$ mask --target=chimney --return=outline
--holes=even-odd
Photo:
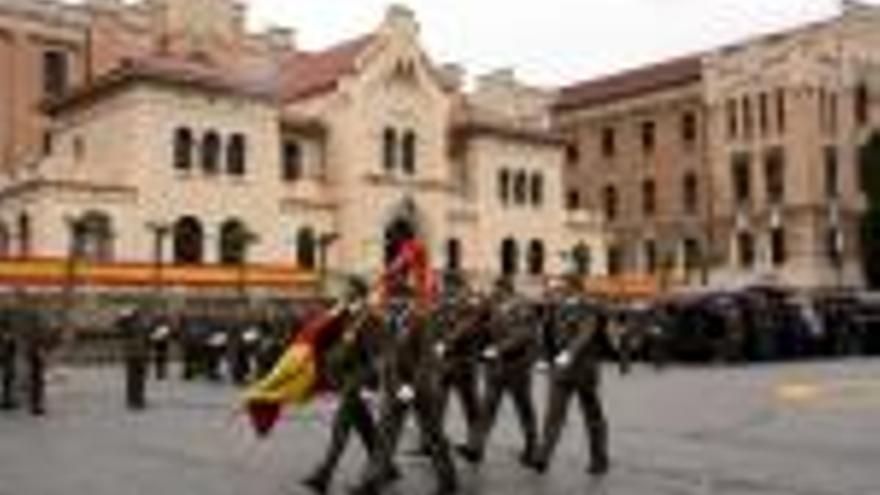
[[[398,31],[413,36],[417,35],[419,31],[419,26],[414,11],[408,7],[400,4],[392,4],[386,12],[384,24],[390,29],[394,31]]]
[[[263,34],[264,39],[269,49],[276,52],[291,51],[296,49],[296,33],[294,29],[286,27],[274,26],[268,28]]]
[[[466,75],[465,69],[459,63],[445,63],[439,69],[439,73],[444,86],[451,90],[460,90],[463,86]]]

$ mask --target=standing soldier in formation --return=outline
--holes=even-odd
[[[437,495],[445,495],[456,493],[458,485],[456,471],[436,407],[439,390],[438,377],[438,364],[434,348],[436,341],[435,336],[425,330],[425,317],[414,293],[414,289],[399,283],[388,305],[388,321],[384,348],[380,357],[381,403],[380,407],[378,444],[366,468],[363,480],[353,493],[361,495],[378,493],[393,477],[393,460],[402,430],[409,413],[413,412],[422,438],[425,442],[438,479]]]
[[[557,310],[559,314],[555,326],[556,348],[561,349],[552,362],[549,405],[543,433],[543,441],[530,465],[539,472],[544,472],[548,467],[564,426],[570,401],[574,396],[579,400],[589,440],[590,454],[589,473],[599,476],[607,472],[609,465],[607,448],[608,436],[607,426],[599,395],[602,336],[607,330],[607,316],[598,308],[589,306],[583,298],[579,280],[572,278],[567,281],[566,295]]]
[[[319,494],[327,492],[338,464],[353,433],[357,434],[369,456],[374,456],[376,449],[378,432],[371,410],[363,395],[375,377],[374,363],[371,356],[375,349],[379,321],[363,300],[367,295],[367,286],[357,279],[352,279],[349,288],[349,308],[344,332],[339,341],[331,347],[326,358],[329,380],[339,396],[339,402],[334,415],[330,443],[324,458],[310,476],[303,480],[304,485]],[[392,475],[397,476],[397,469],[392,467]]]
[[[489,324],[490,330],[490,342],[483,353],[486,364],[486,395],[483,408],[485,415],[482,422],[478,449],[474,452],[462,452],[465,458],[473,462],[481,460],[489,436],[494,426],[502,398],[508,394],[512,400],[522,431],[524,446],[520,456],[520,462],[526,464],[534,457],[537,445],[537,417],[532,396],[532,366],[537,358],[538,346],[535,318],[531,306],[517,296],[510,280],[502,279],[497,284],[491,301],[494,312]]]
[[[157,320],[150,339],[152,344],[152,350],[155,378],[160,381],[167,379],[167,371],[170,351],[171,329],[170,322],[164,318],[158,318]]]
[[[22,336],[26,373],[27,395],[29,412],[33,415],[40,416],[46,414],[45,386],[46,362],[50,344],[51,330],[46,319],[39,309],[33,306],[15,309],[13,314],[12,331]]]
[[[5,410],[11,410],[17,408],[17,398],[15,392],[17,378],[16,373],[16,368],[18,356],[18,344],[16,336],[13,332],[11,325],[10,310],[5,307],[0,310],[0,346],[0,409]]]
[[[149,332],[148,321],[142,311],[136,308],[129,308],[124,310],[117,324],[123,341],[123,346],[125,366],[126,388],[126,405],[130,410],[139,411],[146,408],[146,382],[148,370],[149,354]]]

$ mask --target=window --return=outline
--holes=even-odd
[[[609,275],[615,276],[621,274],[623,270],[623,253],[621,247],[617,246],[609,246],[607,253],[607,266]]]
[[[692,214],[697,212],[699,199],[698,192],[698,181],[696,176],[693,172],[689,172],[684,175],[683,182],[683,197],[684,209],[686,213]]]
[[[501,271],[503,275],[508,276],[514,275],[518,272],[519,258],[517,243],[511,238],[507,238],[502,242],[501,249]]]
[[[750,171],[751,163],[751,156],[747,153],[735,153],[732,158],[732,176],[734,200],[736,204],[742,206],[746,204],[750,201],[751,191],[751,176]]]
[[[825,189],[826,197],[830,199],[834,199],[839,197],[839,173],[838,156],[837,147],[830,145],[824,148],[825,182]]]
[[[23,212],[19,214],[17,221],[18,223],[19,247],[19,252],[20,256],[26,257],[31,254],[32,242],[32,224],[30,215],[26,212]]]
[[[607,158],[613,157],[616,152],[616,147],[615,130],[611,127],[604,127],[601,132],[601,143],[602,155]]]
[[[784,133],[786,129],[786,117],[787,113],[786,102],[786,94],[783,88],[776,89],[776,119],[777,129],[779,133]]]
[[[76,163],[82,162],[85,158],[86,150],[85,139],[79,135],[74,135],[72,141],[72,152],[73,158]]]
[[[511,194],[511,172],[507,169],[502,169],[499,173],[498,187],[499,197],[502,203],[506,205],[510,202]]]
[[[785,164],[783,148],[775,147],[766,152],[764,157],[765,167],[765,172],[766,192],[768,201],[772,204],[779,204],[784,201],[785,191]]]
[[[386,128],[383,133],[383,164],[384,168],[387,172],[391,172],[396,168],[398,159],[397,157],[398,143],[398,139],[396,130],[392,128]]]
[[[303,174],[303,155],[300,143],[296,141],[288,141],[283,144],[282,157],[282,177],[284,181],[293,182],[300,180]]]
[[[726,106],[727,121],[728,137],[732,139],[736,138],[738,133],[738,113],[736,101],[732,99],[727,101]]]
[[[247,149],[245,136],[241,134],[233,134],[228,142],[227,157],[227,171],[229,175],[237,176],[241,176],[245,175],[246,165],[246,153]]]
[[[12,239],[9,228],[5,222],[0,222],[0,259],[5,258],[10,256],[12,252]]]
[[[645,216],[653,216],[656,210],[656,185],[653,179],[646,179],[642,185],[642,208]]]
[[[183,171],[190,170],[192,166],[193,150],[193,135],[191,129],[182,127],[175,130],[174,139],[174,168]]]
[[[65,52],[58,50],[48,50],[43,53],[43,88],[45,96],[51,98],[58,98],[64,95],[68,88],[69,78],[69,66],[68,57]]]
[[[219,136],[216,132],[210,131],[204,136],[202,144],[202,168],[204,172],[209,175],[215,175],[219,170],[221,145]]]
[[[829,96],[828,105],[828,123],[827,123],[829,132],[833,134],[837,134],[838,122],[838,99],[836,93],[832,92]]]
[[[655,240],[649,240],[645,242],[643,249],[644,249],[644,255],[645,271],[652,274],[657,271],[657,245]]]
[[[461,262],[462,255],[461,254],[461,243],[459,239],[455,238],[449,238],[446,244],[446,269],[451,272],[456,272],[461,270],[462,263]]]
[[[525,205],[527,201],[527,188],[528,178],[526,173],[522,171],[515,173],[513,197],[516,205]]]
[[[641,130],[642,148],[646,153],[650,153],[654,151],[655,147],[655,134],[656,126],[653,121],[647,121],[642,123]]]
[[[308,227],[304,227],[299,230],[296,239],[296,254],[297,264],[302,268],[309,270],[314,270],[317,265],[317,254],[316,237],[312,228]]]
[[[766,135],[769,130],[769,114],[768,116],[769,107],[768,95],[765,91],[759,94],[759,128],[761,135]]]
[[[52,154],[54,145],[54,136],[52,130],[44,130],[42,134],[42,151],[44,155],[48,155]]]
[[[684,255],[684,264],[686,271],[691,272],[700,268],[702,261],[702,255],[700,243],[697,239],[691,238],[686,238],[683,243]]]
[[[545,251],[543,242],[539,240],[532,240],[529,245],[528,258],[529,275],[538,276],[544,274],[544,267]]]
[[[690,146],[693,145],[697,138],[697,123],[696,115],[692,112],[687,112],[682,115],[681,130],[682,139],[686,146]]]
[[[590,249],[585,243],[578,243],[574,248],[572,252],[573,261],[575,273],[581,276],[586,276],[590,275],[591,271],[592,257]]]
[[[616,187],[609,185],[603,189],[603,202],[605,215],[607,220],[612,221],[617,218],[618,208],[618,199]]]
[[[740,232],[737,236],[737,240],[739,259],[739,263],[742,268],[750,268],[754,265],[755,259],[754,240],[752,235],[748,232]]]
[[[225,221],[221,226],[219,250],[220,256],[220,263],[226,265],[237,265],[245,263],[247,246],[250,241],[250,233],[243,223],[239,220],[235,219]]]
[[[785,232],[782,228],[777,228],[770,231],[770,254],[772,265],[778,267],[784,265],[787,257]]]
[[[416,170],[417,150],[417,138],[415,133],[412,130],[405,132],[402,143],[402,168],[405,173],[409,175],[414,175]]]
[[[570,189],[566,195],[566,208],[569,210],[575,210],[580,209],[580,192],[576,189]]]
[[[543,202],[544,190],[543,192],[544,186],[543,178],[540,174],[536,173],[532,175],[530,185],[531,201],[534,206],[540,206]]]
[[[744,137],[748,138],[753,135],[753,120],[751,99],[747,96],[744,96],[741,101],[742,107],[742,117],[743,122],[742,124]]]
[[[71,225],[72,246],[77,259],[93,262],[107,262],[113,259],[113,237],[112,224],[109,216],[102,212],[93,212],[85,213],[82,218]]]
[[[870,116],[870,110],[869,108],[870,102],[868,86],[864,83],[859,83],[855,89],[854,102],[854,114],[856,125],[863,126],[869,122]]]
[[[178,264],[199,264],[203,262],[203,242],[204,236],[202,224],[199,220],[190,216],[179,219],[173,227],[173,241],[174,261]]]

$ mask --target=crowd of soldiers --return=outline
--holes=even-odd
[[[589,455],[588,473],[601,476],[609,469],[608,430],[599,395],[600,359],[609,347],[607,311],[585,299],[575,279],[535,299],[518,295],[508,281],[502,279],[489,294],[477,294],[458,280],[444,284],[444,292],[436,303],[425,308],[407,288],[396,291],[381,308],[365,303],[366,288],[352,290],[339,331],[318,344],[329,384],[338,392],[339,400],[327,454],[303,484],[317,493],[327,493],[337,465],[353,433],[358,435],[369,457],[353,493],[364,495],[379,493],[401,476],[395,459],[404,426],[410,415],[415,420],[421,452],[430,459],[438,478],[437,494],[451,494],[459,490],[454,453],[475,467],[482,463],[503,397],[511,397],[524,441],[518,461],[526,468],[545,473],[562,433],[571,399],[578,399],[588,435]],[[467,429],[465,440],[456,444],[449,442],[444,426],[448,402],[453,395],[460,401]],[[533,369],[542,362],[549,376],[549,403],[542,423],[533,396]],[[371,408],[369,398],[374,397],[378,407]]]

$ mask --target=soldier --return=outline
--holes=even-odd
[[[516,295],[512,283],[506,279],[501,279],[497,284],[492,300],[494,311],[489,324],[490,342],[483,353],[486,364],[486,395],[483,408],[485,413],[481,426],[478,448],[475,452],[459,451],[470,461],[479,462],[483,455],[487,440],[494,426],[501,401],[506,394],[512,399],[522,432],[524,446],[519,458],[521,463],[525,465],[535,456],[537,445],[537,417],[532,396],[532,367],[538,356],[538,334],[534,308]]]
[[[48,323],[40,312],[35,307],[30,306],[17,309],[12,313],[12,331],[22,337],[23,353],[25,363],[28,406],[28,410],[32,415],[41,416],[46,413],[45,400],[45,390],[46,356],[49,349],[50,339]]]
[[[152,352],[154,367],[155,378],[161,382],[166,379],[170,348],[171,331],[171,327],[169,323],[166,319],[158,319],[150,338],[152,345]]]
[[[458,488],[456,471],[436,408],[438,393],[438,363],[434,348],[436,341],[435,336],[425,331],[422,310],[417,303],[413,289],[399,285],[388,305],[388,318],[383,339],[385,344],[380,359],[381,400],[379,418],[379,433],[376,449],[371,457],[360,485],[356,487],[353,493],[361,495],[378,493],[388,481],[393,479],[393,459],[405,421],[409,413],[413,412],[422,437],[425,441],[438,478],[437,495],[454,494]]]
[[[555,335],[559,352],[554,358],[551,370],[549,408],[545,420],[542,443],[529,465],[542,474],[547,469],[565,423],[569,402],[574,395],[578,398],[589,438],[590,454],[589,473],[599,476],[607,472],[609,465],[607,449],[608,436],[607,427],[599,395],[600,375],[599,357],[602,351],[602,336],[606,333],[607,318],[600,309],[589,307],[582,297],[579,280],[570,278],[567,282],[567,295],[558,308],[559,315],[556,322]]]
[[[311,475],[302,481],[305,486],[320,494],[327,492],[337,466],[353,432],[358,435],[369,456],[375,455],[378,434],[374,418],[363,395],[376,376],[372,356],[374,350],[376,326],[380,324],[364,301],[368,289],[358,278],[350,281],[349,296],[350,301],[348,310],[350,320],[344,323],[345,329],[341,339],[330,348],[326,361],[330,384],[339,393],[339,401],[333,420],[330,444],[324,458]],[[393,467],[392,474],[396,477],[397,470]]]
[[[126,382],[126,405],[130,410],[139,411],[146,408],[146,384],[149,355],[148,331],[146,316],[142,311],[133,307],[124,310],[120,316],[117,326],[123,340]]]
[[[0,310],[0,346],[0,379],[0,409],[5,410],[11,410],[17,408],[17,398],[15,393],[16,381],[16,364],[18,352],[18,344],[16,336],[12,330],[10,314],[10,309],[5,307]]]

